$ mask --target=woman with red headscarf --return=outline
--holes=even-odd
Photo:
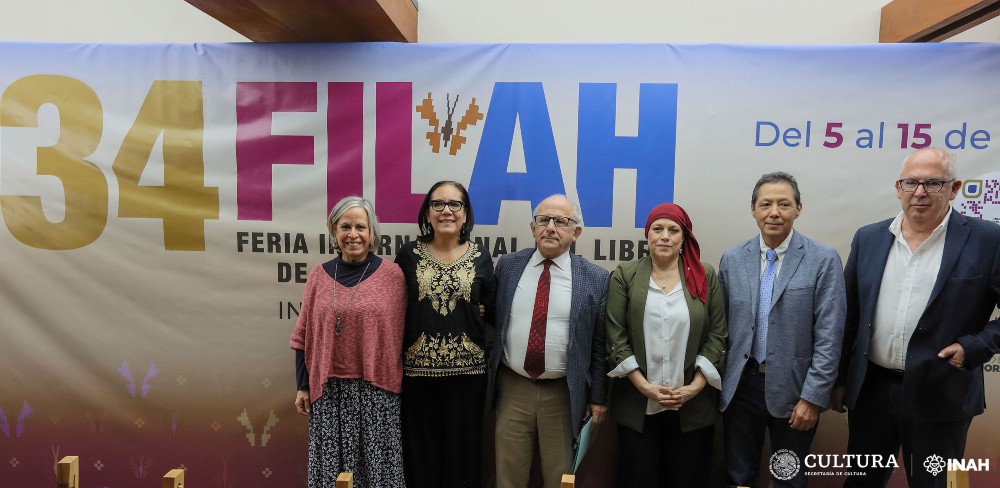
[[[613,369],[608,375],[615,379],[609,408],[619,428],[618,487],[708,486],[709,482],[714,425],[719,418],[718,401],[727,335],[724,299],[712,266],[700,261],[700,249],[687,213],[678,205],[666,203],[657,206],[648,215],[645,230],[650,254],[635,261],[622,263],[612,272],[608,292],[606,325]]]

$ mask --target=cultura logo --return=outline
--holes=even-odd
[[[427,120],[432,130],[427,132],[425,137],[428,141],[433,153],[439,153],[442,145],[448,149],[450,142],[449,154],[455,156],[467,139],[462,133],[470,126],[476,125],[478,121],[483,120],[484,114],[479,111],[479,107],[476,103],[476,98],[472,98],[465,113],[459,121],[454,122],[454,113],[458,105],[459,97],[458,93],[452,102],[450,94],[446,94],[446,115],[443,127],[434,108],[432,93],[429,92],[426,98],[416,108],[422,119]]]
[[[786,481],[791,479],[798,474],[800,467],[800,461],[798,457],[794,452],[787,449],[780,449],[772,454],[769,463],[769,468],[770,472],[775,479]]]

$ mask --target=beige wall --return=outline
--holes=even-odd
[[[672,0],[419,0],[419,37],[422,42],[516,43],[521,42],[759,43],[808,44],[871,43],[878,40],[879,10],[888,0],[842,0],[835,2],[812,0],[703,0],[699,2]],[[0,40],[15,41],[88,42],[246,42],[246,38],[181,0],[104,0],[98,1],[46,0],[0,0]],[[1000,41],[1000,18],[953,38],[959,41]]]

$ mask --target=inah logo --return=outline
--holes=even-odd
[[[927,457],[923,463],[925,468],[932,476],[936,476],[942,472],[946,466],[945,460],[939,455],[934,454]]]
[[[780,449],[772,454],[769,463],[769,468],[770,472],[775,479],[786,481],[789,480],[798,474],[800,467],[800,461],[798,457],[793,451],[786,449]]]

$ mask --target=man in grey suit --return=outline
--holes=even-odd
[[[579,208],[564,195],[553,195],[543,200],[534,211],[531,227],[536,247],[500,257],[497,266],[497,341],[490,358],[490,394],[496,394],[496,474],[498,488],[524,488],[528,486],[528,478],[537,439],[545,488],[560,487],[561,476],[572,470],[574,440],[578,437],[585,418],[590,416],[595,424],[605,419],[607,391],[604,320],[609,272],[568,251],[583,230]]]
[[[726,295],[729,332],[729,347],[720,407],[723,413],[727,485],[756,487],[765,431],[769,433],[772,452],[773,486],[806,486],[807,482],[801,463],[809,452],[821,410],[829,408],[830,396],[837,374],[845,319],[846,299],[841,260],[836,250],[793,231],[793,223],[802,210],[801,197],[796,180],[785,172],[764,174],[753,189],[751,210],[761,234],[727,250],[722,257],[719,270],[720,283]]]

